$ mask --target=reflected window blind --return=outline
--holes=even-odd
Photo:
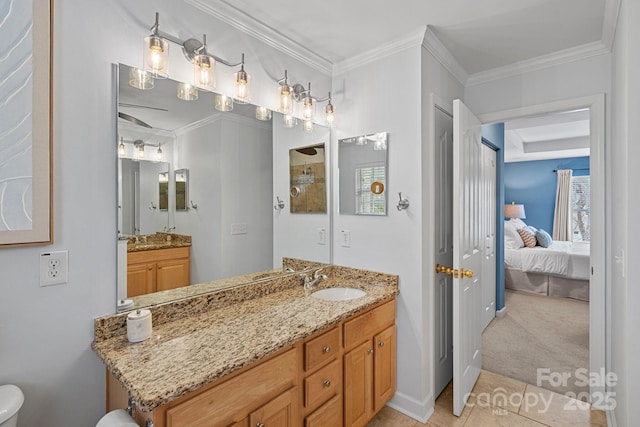
[[[355,180],[356,187],[355,191],[356,201],[356,213],[362,214],[385,215],[385,192],[378,195],[371,192],[371,186],[373,182],[378,181],[386,185],[385,178],[385,168],[382,163],[381,165],[372,165],[361,167],[357,167],[355,170],[356,175]]]

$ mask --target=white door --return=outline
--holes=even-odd
[[[482,171],[483,175],[482,184],[481,210],[482,220],[482,232],[484,239],[484,243],[482,265],[482,275],[480,279],[482,292],[482,331],[486,328],[495,316],[496,282],[496,258],[495,254],[496,230],[496,151],[484,144],[482,146]]]
[[[480,217],[481,179],[482,181],[481,123],[460,100],[455,100],[453,105],[454,115],[453,156],[453,266],[454,270],[453,289],[453,378],[454,414],[459,417],[479,375],[481,367],[481,316],[482,306],[480,282],[484,240],[482,236]]]
[[[434,243],[435,263],[439,265],[453,266],[452,221],[452,182],[453,116],[436,106],[435,110],[435,163],[434,185],[435,195],[435,228]],[[453,373],[452,318],[452,275],[435,273],[435,287],[434,291],[435,325],[434,349],[435,361],[435,396],[439,395],[451,380]]]

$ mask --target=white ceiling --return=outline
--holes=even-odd
[[[321,58],[334,65],[403,38],[419,29],[428,26],[469,76],[578,47],[609,44],[618,0],[403,0],[394,2],[386,0],[330,0],[301,2],[292,0],[185,0],[186,2],[214,15],[239,28],[257,28],[257,32],[269,33],[269,38],[279,38],[282,42],[301,47],[311,56]]]
[[[590,148],[589,109],[529,117],[505,122],[505,145],[504,150],[505,162],[511,162],[573,157],[589,156]]]

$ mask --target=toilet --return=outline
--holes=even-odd
[[[14,385],[2,385],[0,388],[0,427],[16,427],[17,425],[18,413],[24,401],[24,396],[20,388]]]
[[[130,416],[126,411],[121,409],[117,409],[112,411],[108,413],[99,420],[96,427],[138,427],[138,424]],[[0,427],[4,427],[5,426],[0,424]]]

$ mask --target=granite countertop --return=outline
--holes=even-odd
[[[135,252],[182,247],[191,247],[191,236],[186,236],[172,233],[158,232],[156,233],[147,235],[131,236],[128,238],[127,247],[127,252]]]
[[[321,286],[307,291],[300,285],[285,285],[276,292],[251,297],[253,283],[232,291],[238,293],[245,287],[248,293],[246,300],[197,311],[183,317],[177,317],[157,325],[155,316],[152,338],[139,343],[129,343],[125,334],[103,335],[96,325],[96,339],[92,346],[109,370],[126,389],[142,411],[149,411],[292,344],[318,331],[335,324],[363,310],[398,294],[397,276],[381,280],[356,274],[340,274],[337,268]],[[338,286],[347,286],[363,289],[368,293],[363,297],[345,302],[322,301],[309,295],[317,289]]]

